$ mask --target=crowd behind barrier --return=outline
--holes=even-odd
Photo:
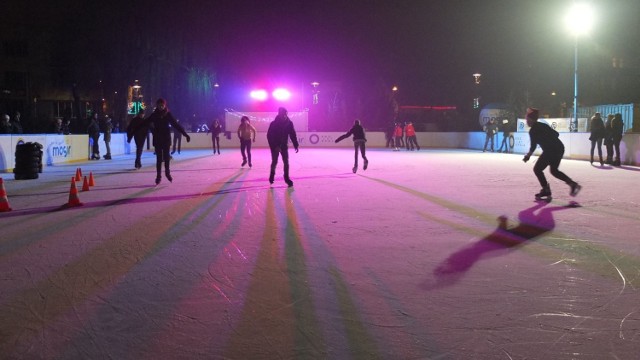
[[[90,158],[90,141],[88,135],[21,134],[22,135],[0,135],[0,172],[12,172],[15,165],[15,150],[18,143],[37,142],[43,146],[43,167],[86,161]],[[416,132],[418,143],[422,149],[434,148],[482,150],[485,140],[485,132]],[[352,141],[333,142],[344,132],[298,132],[298,140],[302,151],[306,148],[353,148]],[[564,158],[586,160],[590,158],[590,133],[579,133],[560,133],[560,138],[566,147]],[[636,166],[640,165],[640,133],[625,133],[621,145],[621,160],[623,164]],[[111,157],[127,154],[135,154],[135,143],[128,143],[124,133],[115,133],[111,139]],[[210,134],[202,133],[191,133],[191,142],[182,141],[182,149],[212,149],[212,139]],[[530,147],[528,132],[513,132],[508,139],[514,154],[525,154]],[[385,148],[386,141],[384,132],[367,132],[367,148]],[[225,149],[233,149],[239,151],[239,141],[235,133],[223,133],[220,137],[220,148]],[[258,132],[254,148],[268,148],[265,132]],[[101,154],[106,154],[105,144],[100,136],[99,145]],[[498,133],[495,140],[498,145],[502,141],[503,133]],[[145,151],[153,151],[153,145],[148,150],[145,142]],[[534,155],[540,154],[539,148]]]

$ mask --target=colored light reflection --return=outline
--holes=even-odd
[[[259,90],[254,90],[250,92],[250,97],[255,100],[261,101],[265,101],[267,99],[268,95],[266,90],[261,89]]]
[[[287,90],[283,88],[276,88],[272,93],[272,95],[276,100],[281,101],[285,101],[290,99],[291,95],[291,93]]]

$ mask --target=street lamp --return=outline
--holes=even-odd
[[[578,123],[578,37],[588,34],[592,26],[594,17],[592,9],[588,5],[579,3],[574,3],[566,17],[566,25],[568,30],[574,37],[574,117],[572,127],[572,131],[577,131]]]

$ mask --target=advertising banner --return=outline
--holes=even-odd
[[[571,124],[574,119],[568,118],[541,118],[537,121],[545,123],[555,130],[560,133],[571,132]],[[525,119],[517,119],[517,132],[529,132],[529,127],[527,124]],[[578,118],[578,127],[577,132],[587,132],[587,125],[588,123],[587,118]]]

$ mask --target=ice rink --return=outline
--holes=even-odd
[[[554,197],[551,203],[533,201],[540,187],[531,170],[537,157],[524,164],[521,155],[459,150],[423,150],[416,152],[368,149],[369,169],[352,174],[353,149],[302,149],[297,153],[290,149],[292,189],[282,181],[282,163],[278,167],[275,184],[268,184],[270,155],[267,149],[253,149],[253,168],[241,168],[240,150],[224,148],[221,155],[211,155],[209,150],[186,150],[172,161],[173,184],[164,179],[155,187],[155,156],[145,151],[142,170],[133,170],[133,155],[47,168],[38,180],[13,180],[13,174],[1,173],[12,211],[0,213],[0,359],[608,359],[639,359],[640,351],[640,168],[591,165],[586,161],[563,160],[560,169],[584,187],[576,198],[569,197],[569,187],[548,175]],[[85,176],[92,172],[97,185],[78,194],[83,206],[67,208],[71,179],[79,166]]]

